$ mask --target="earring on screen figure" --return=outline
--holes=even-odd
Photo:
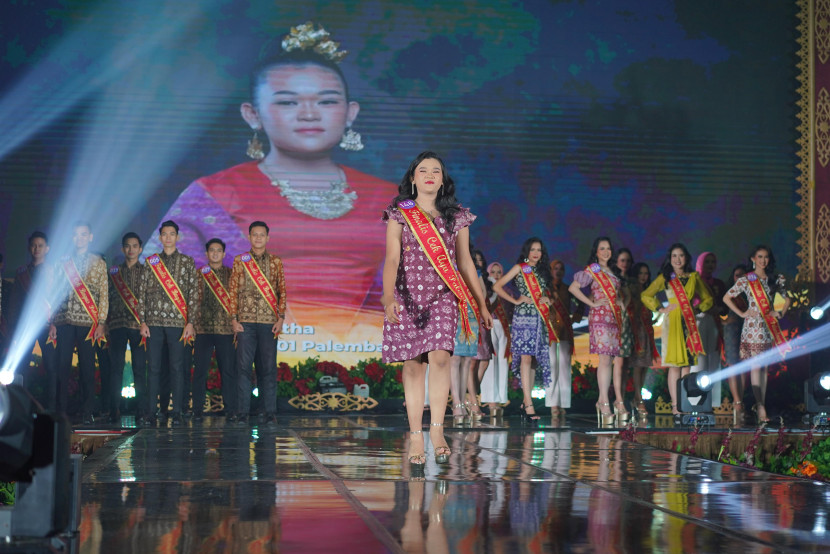
[[[339,145],[343,150],[350,151],[359,151],[363,149],[364,145],[362,142],[360,134],[352,130],[350,123],[343,134]]]
[[[258,135],[259,127],[252,127],[254,133],[252,138],[248,142],[247,150],[246,151],[246,155],[252,159],[257,160],[262,160],[265,156],[262,143],[259,139]]]

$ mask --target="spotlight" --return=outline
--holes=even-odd
[[[15,482],[15,504],[10,507],[0,507],[0,536],[15,538],[44,538],[71,534],[78,528],[80,508],[80,456],[70,456],[70,426],[65,417],[56,417],[44,412],[23,387],[13,384],[0,387],[0,481]]]
[[[702,371],[695,373],[691,373],[678,380],[677,387],[677,396],[679,403],[679,408],[682,413],[681,425],[704,424],[714,425],[715,419],[712,410],[712,398],[710,392],[714,384],[710,372]],[[692,404],[689,398],[699,397],[698,404]]]
[[[806,420],[812,419],[813,426],[826,426],[830,425],[830,387],[830,372],[825,372],[814,375],[805,382],[805,400],[806,410],[808,414]]]
[[[812,319],[817,321],[819,320],[824,316],[825,312],[824,308],[820,306],[814,306],[810,311],[810,315]]]

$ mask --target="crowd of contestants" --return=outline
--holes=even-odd
[[[108,268],[104,258],[90,250],[94,234],[89,222],[75,222],[72,232],[73,249],[56,261],[48,255],[50,248],[47,234],[37,231],[28,238],[29,263],[17,269],[14,281],[1,300],[5,357],[11,352],[22,353],[15,373],[48,410],[71,415],[82,423],[92,424],[96,413],[107,415],[114,424],[121,421],[122,382],[128,343],[134,379],[137,422],[143,426],[170,419],[173,425],[182,424],[184,415],[200,420],[205,409],[207,376],[214,354],[220,372],[225,416],[232,421],[247,421],[251,410],[254,362],[261,402],[259,412],[266,421],[276,421],[276,345],[286,309],[285,279],[281,259],[266,250],[270,227],[260,220],[249,224],[250,250],[233,258],[233,268],[224,265],[225,243],[217,237],[204,244],[208,264],[198,270],[192,258],[178,250],[179,227],[170,219],[159,228],[160,252],[150,254],[142,264],[143,240],[134,232],[122,236],[123,262]],[[77,352],[79,404],[70,406],[70,371]],[[29,361],[36,342],[40,346],[44,379],[38,379]],[[96,360],[101,380],[101,406],[95,406]]]
[[[734,267],[726,283],[716,277],[717,256],[707,251],[694,258],[683,243],[671,244],[655,274],[645,262],[636,263],[631,249],[615,249],[610,237],[598,237],[593,243],[584,267],[573,273],[569,284],[564,262],[551,258],[541,238],[531,237],[520,248],[515,265],[488,264],[483,253],[471,247],[469,229],[476,217],[457,202],[454,183],[439,156],[425,151],[415,158],[399,184],[399,193],[383,214],[387,225],[382,304],[384,308],[383,359],[387,362],[404,362],[403,379],[410,430],[409,461],[413,472],[423,470],[426,454],[421,422],[426,405],[442,406],[451,391],[453,417],[479,419],[484,415],[478,400],[487,405],[491,416],[497,416],[507,399],[508,378],[512,375],[519,381],[523,395],[522,417],[531,421],[539,419],[530,393],[537,382],[545,388],[545,402],[555,422],[571,405],[571,360],[574,350],[574,328],[588,311],[589,352],[598,356],[597,425],[624,425],[634,413],[640,418],[648,415],[641,393],[648,368],[665,366],[673,413],[679,415],[676,394],[677,379],[693,370],[714,370],[724,364],[750,360],[750,380],[757,420],[768,421],[765,403],[767,370],[751,363],[753,357],[775,346],[765,316],[780,319],[791,306],[785,279],[777,272],[772,248],[760,245],[750,251],[747,263]],[[443,435],[444,409],[431,409],[429,430],[437,464],[448,459],[450,450]],[[744,374],[728,378],[737,423],[744,419]],[[463,280],[470,294],[450,292],[452,278],[442,277],[441,258],[455,260],[456,280]],[[626,405],[624,390],[628,370],[633,373],[633,399]],[[662,323],[661,350],[657,349],[653,328],[659,317]],[[780,311],[772,308],[777,293],[785,299]],[[466,308],[472,338],[463,317]],[[608,393],[613,386],[613,404]]]
[[[510,376],[518,378],[523,393],[525,418],[537,420],[530,393],[535,383],[545,388],[545,404],[554,420],[562,418],[571,404],[571,358],[574,351],[574,328],[586,328],[583,319],[588,308],[589,353],[599,355],[597,415],[599,424],[625,424],[631,416],[646,417],[648,413],[641,394],[648,368],[668,368],[668,388],[674,415],[678,414],[675,384],[682,375],[701,370],[711,371],[749,359],[774,347],[772,340],[748,287],[746,275],[751,272],[759,276],[771,300],[777,293],[784,297],[784,307],[773,316],[783,317],[790,305],[784,276],[776,272],[772,249],[764,245],[752,249],[747,262],[734,266],[726,282],[716,277],[717,257],[713,252],[703,252],[694,259],[682,243],[671,245],[655,277],[646,262],[635,262],[630,248],[615,249],[609,237],[595,239],[586,267],[597,263],[617,289],[617,300],[623,317],[618,325],[606,295],[586,268],[575,273],[570,284],[565,282],[566,269],[562,260],[551,259],[542,240],[532,236],[522,246],[516,263],[507,272],[499,262],[488,264],[482,251],[474,249],[470,253],[481,275],[490,313],[505,314],[494,318],[492,329],[484,330],[476,353],[467,359],[454,355],[452,365],[471,368],[456,379],[468,386],[466,399],[462,387],[453,388],[455,415],[482,418],[482,411],[476,400],[477,391],[492,417],[500,414],[500,405],[507,402],[507,389]],[[694,355],[687,346],[688,331],[673,290],[667,285],[673,273],[679,277],[692,304],[705,353]],[[530,266],[545,291],[541,301],[564,309],[550,310],[558,342],[551,342],[540,313],[531,299],[519,270],[521,262]],[[766,368],[754,367],[749,373],[757,419],[766,421]],[[737,422],[743,421],[746,374],[728,378]],[[653,326],[662,318],[662,338],[659,351]],[[624,393],[629,374],[633,382],[633,393],[628,405]],[[607,396],[613,386],[614,403]]]

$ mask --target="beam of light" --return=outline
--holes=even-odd
[[[830,323],[826,323],[789,341],[792,351],[787,354],[786,360],[798,358],[826,348],[830,345]],[[726,379],[730,377],[742,374],[753,368],[763,367],[780,362],[781,358],[776,346],[765,352],[754,357],[740,362],[734,365],[717,371],[710,375],[712,383]]]
[[[90,252],[103,251],[126,231],[123,225],[141,211],[155,190],[163,184],[171,169],[199,137],[211,119],[198,109],[171,110],[167,105],[169,98],[184,98],[203,87],[230,90],[217,85],[218,76],[205,75],[204,68],[196,64],[183,68],[170,61],[179,50],[169,47],[169,59],[158,55],[149,62],[135,68],[119,67],[123,77],[100,87],[100,100],[90,107],[87,121],[74,154],[61,199],[56,208],[50,228],[50,260],[54,261],[73,250],[72,241],[73,223],[79,219],[91,222],[93,235]],[[11,379],[15,370],[31,353],[31,348],[46,323],[46,314],[41,299],[49,298],[54,311],[65,298],[55,295],[71,293],[71,289],[50,284],[45,272],[41,272],[32,284],[8,353],[0,372],[0,379]],[[167,37],[179,30],[185,17],[178,16],[157,24],[153,37]],[[134,44],[138,40],[144,44],[145,38],[128,36],[119,51],[132,45],[142,52],[147,50]],[[66,281],[57,269],[56,283]],[[196,12],[183,9],[183,14]],[[41,349],[53,347],[40,344]]]
[[[810,316],[815,320],[820,320],[830,308],[830,298],[826,298],[824,302],[813,307],[810,311]]]
[[[72,30],[51,49],[49,54],[15,84],[0,100],[0,160],[77,104],[107,84],[116,80],[138,62],[158,55],[157,50],[172,42],[215,1],[195,2],[171,2],[164,0],[145,0],[140,2],[126,1],[104,2],[100,9],[84,18],[84,22]]]

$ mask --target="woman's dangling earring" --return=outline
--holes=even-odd
[[[347,151],[359,151],[363,149],[364,145],[361,140],[361,135],[351,129],[351,124],[349,124],[346,129],[346,130],[342,136],[339,147]]]
[[[756,268],[756,264],[754,260],[752,263],[752,267],[754,271]]]
[[[524,257],[524,263],[528,263],[529,261],[530,260],[526,257],[525,259]]]
[[[414,198],[415,192],[415,185],[413,180],[411,190],[411,194]]]
[[[259,139],[258,135],[259,127],[253,127],[254,134],[252,138],[248,141],[248,147],[247,145],[246,155],[252,159],[257,160],[262,160],[265,156],[262,143]]]

